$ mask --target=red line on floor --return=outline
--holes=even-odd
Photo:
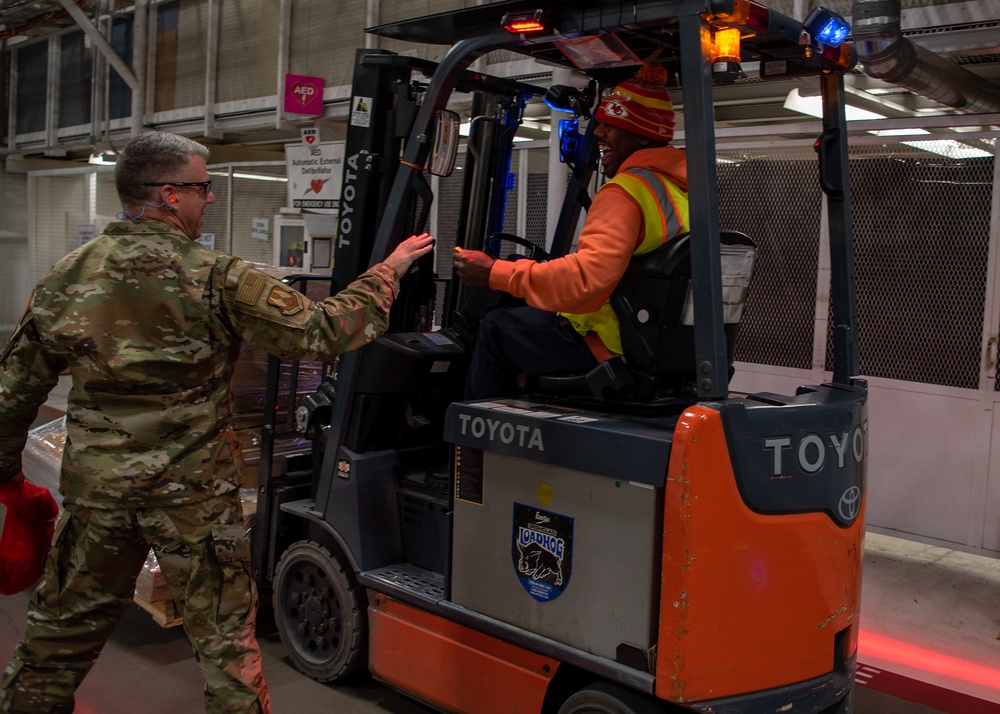
[[[981,699],[931,684],[893,673],[859,664],[857,681],[859,685],[902,699],[921,704],[947,714],[1000,714],[1000,704]]]

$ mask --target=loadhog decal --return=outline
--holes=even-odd
[[[548,602],[560,596],[569,584],[572,562],[573,518],[518,503],[513,503],[512,558],[516,574],[522,585],[532,598],[540,602]]]

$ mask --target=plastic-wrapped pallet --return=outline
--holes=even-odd
[[[61,417],[50,422],[38,426],[30,430],[22,455],[22,466],[26,479],[36,485],[47,488],[61,507],[62,497],[59,491],[60,470],[63,452],[66,440],[66,430],[65,417]]]

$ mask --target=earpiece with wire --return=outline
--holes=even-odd
[[[141,219],[144,214],[147,207],[152,208],[165,208],[165,210],[172,211],[174,210],[168,203],[172,204],[177,202],[177,196],[172,194],[168,200],[156,205],[144,202],[142,210],[137,216],[133,217],[127,211],[123,210],[116,214],[116,218],[120,220],[129,220],[133,222],[136,222]]]

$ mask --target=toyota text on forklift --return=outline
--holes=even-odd
[[[690,232],[631,264],[613,297],[626,353],[583,375],[539,376],[518,399],[461,400],[478,319],[500,301],[496,292],[459,286],[445,254],[440,277],[430,255],[405,276],[387,335],[325,367],[321,385],[287,410],[310,443],[309,452],[275,460],[274,439],[282,435],[275,358],[266,410],[254,552],[257,581],[272,592],[278,629],[300,670],[328,682],[362,670],[442,712],[522,712],[851,712],[857,649],[867,461],[866,383],[859,378],[843,77],[855,61],[841,20],[819,8],[801,23],[750,0],[561,0],[538,4],[512,0],[400,22],[369,31],[397,40],[452,46],[439,63],[377,50],[358,50],[352,92],[333,292],[407,237],[425,230],[434,195],[428,175],[447,178],[457,161],[458,117],[446,107],[464,95],[474,118],[462,160],[460,214],[455,225],[438,225],[439,248],[487,249],[500,259],[545,258],[545,249],[503,231],[513,140],[527,103],[547,89],[468,69],[491,50],[511,51],[583,73],[585,88],[547,87],[548,101],[572,112],[562,128],[568,187],[557,223],[546,254],[557,257],[568,252],[596,170],[595,100],[650,57],[664,66],[683,107],[689,175]],[[829,224],[834,350],[832,380],[785,394],[730,395],[729,380],[740,313],[751,283],[756,241],[719,221],[712,85],[734,81],[741,61],[759,63],[759,78],[818,77],[824,112],[817,167]],[[713,37],[735,27],[742,41],[735,57],[712,58]],[[568,50],[590,44],[601,61]]]

